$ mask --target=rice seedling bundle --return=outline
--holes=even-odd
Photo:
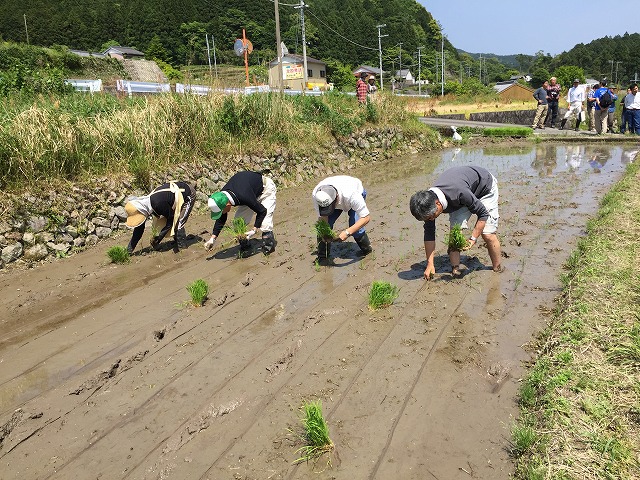
[[[246,232],[248,227],[246,222],[243,217],[237,217],[233,219],[233,220],[230,226],[226,226],[225,229],[226,231],[239,241],[246,238]]]
[[[465,236],[462,232],[460,225],[454,225],[446,235],[445,240],[449,250],[460,251],[464,249],[468,245],[468,241]]]
[[[125,247],[119,246],[114,246],[108,249],[107,254],[110,259],[112,263],[121,264],[125,264],[130,262],[130,257],[129,253]]]
[[[186,287],[191,297],[191,301],[194,306],[202,306],[208,295],[208,285],[203,279],[198,279]]]
[[[368,304],[371,309],[374,310],[390,306],[399,295],[399,290],[397,286],[385,281],[374,281],[371,286],[369,293],[369,299]]]
[[[318,238],[325,242],[329,242],[335,240],[337,236],[336,232],[331,228],[327,221],[323,219],[319,219],[314,226],[314,232]]]

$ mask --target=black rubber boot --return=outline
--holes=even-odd
[[[581,123],[580,116],[578,115],[575,126],[575,131],[579,131],[580,123]]]
[[[561,124],[559,129],[562,130],[564,130],[565,125],[567,120],[566,119],[562,119]]]
[[[246,239],[241,239],[243,240],[239,240],[240,250],[239,254],[241,258],[242,257],[246,256],[251,250],[250,242]]]
[[[272,253],[275,249],[277,243],[274,236],[273,232],[269,231],[267,232],[263,232],[262,237],[262,250],[263,254],[268,255]]]
[[[354,239],[360,248],[361,252],[362,255],[366,255],[372,252],[372,247],[369,239],[367,233],[364,233],[361,237],[357,238],[354,237]]]
[[[317,260],[320,262],[326,262],[330,258],[331,250],[331,242],[325,242],[319,237],[317,237]]]
[[[129,254],[130,256],[133,253],[134,249],[134,248],[131,243],[132,242],[130,242],[127,247],[127,251]]]
[[[186,248],[187,246],[187,236],[184,228],[177,230],[176,234],[175,239],[179,248]]]

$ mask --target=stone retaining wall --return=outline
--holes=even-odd
[[[132,187],[131,179],[117,180],[112,177],[95,178],[90,184],[68,184],[63,188],[52,189],[48,192],[29,193],[9,196],[10,208],[0,221],[0,269],[15,262],[32,262],[69,255],[76,251],[95,245],[102,239],[110,237],[118,230],[125,229],[126,214],[123,208],[128,196],[148,193]],[[282,151],[270,156],[244,155],[214,159],[207,163],[179,165],[165,173],[152,173],[150,181],[152,188],[169,180],[185,180],[196,186],[197,196],[196,208],[206,208],[208,196],[222,187],[231,175],[240,170],[260,171],[270,176],[280,188],[298,184],[310,178],[321,178],[351,169],[355,166],[387,158],[393,155],[433,147],[433,139],[423,134],[409,139],[399,129],[390,127],[382,129],[369,129],[358,132],[328,148],[328,153],[316,153],[305,155],[295,155]]]

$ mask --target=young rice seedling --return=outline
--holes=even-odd
[[[294,461],[294,464],[316,459],[324,454],[333,451],[334,445],[329,436],[328,427],[322,413],[322,406],[319,400],[304,403],[301,409],[303,413],[302,421],[304,428],[306,445],[295,451],[301,453],[300,457]],[[330,465],[330,459],[327,464]]]
[[[121,264],[125,264],[130,262],[130,256],[126,248],[121,246],[114,246],[108,249],[107,254],[110,259],[112,263]]]
[[[376,310],[390,306],[399,295],[399,290],[397,286],[385,281],[374,281],[370,287],[368,305],[371,310]]]
[[[467,246],[468,242],[463,233],[462,232],[460,225],[454,225],[446,235],[445,240],[447,244],[449,250],[457,251],[461,251]]]
[[[186,287],[191,297],[191,301],[193,305],[197,307],[202,306],[208,295],[208,285],[203,279],[198,279],[190,284]]]

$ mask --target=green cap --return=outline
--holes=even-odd
[[[211,220],[217,220],[222,215],[223,211],[226,206],[228,202],[228,197],[222,192],[217,192],[212,194],[208,200],[208,206],[211,211]]]

